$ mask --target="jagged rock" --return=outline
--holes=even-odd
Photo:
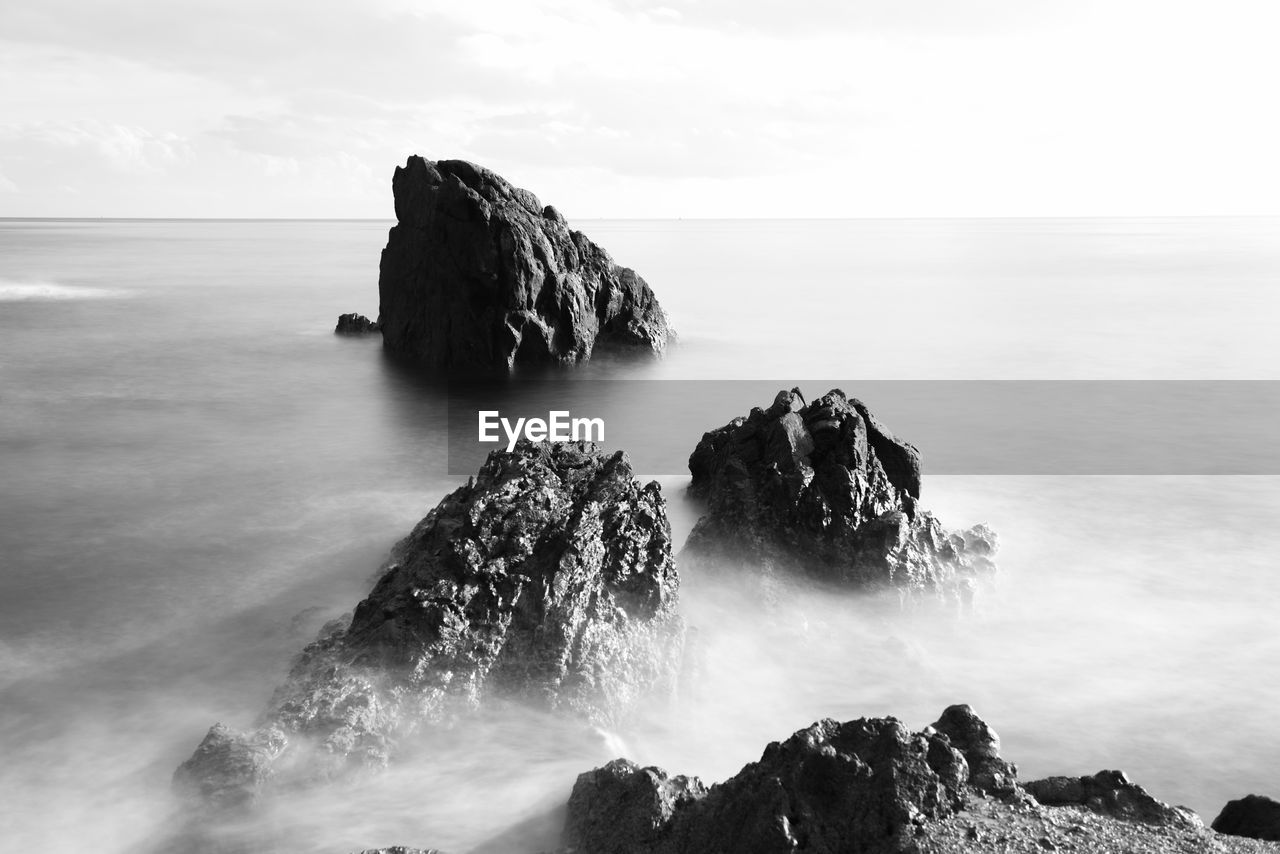
[[[580,775],[572,791],[566,817],[565,837],[584,850],[602,854],[642,854],[651,850],[665,835],[668,823],[678,808],[685,804],[705,797],[707,790],[698,778],[682,776],[671,777],[661,769],[653,767],[643,768],[625,759],[617,759],[600,768]]]
[[[694,527],[681,558],[699,566],[752,565],[805,573],[823,580],[861,587],[890,586],[906,590],[929,589],[967,600],[976,578],[994,571],[995,534],[984,526],[948,533],[930,513],[920,510],[921,465],[918,449],[891,434],[862,403],[835,389],[807,405],[798,389],[779,392],[773,404],[705,434],[689,459],[692,495],[706,499],[707,511]]]
[[[1280,803],[1266,796],[1250,794],[1243,798],[1230,801],[1212,823],[1211,828],[1219,833],[1270,841],[1280,841]]]
[[[813,854],[894,851],[924,823],[949,815],[965,805],[968,770],[964,757],[939,733],[912,733],[894,718],[847,721],[823,720],[781,742],[768,745],[761,758],[725,782],[705,791],[695,779],[671,778],[657,769],[641,769],[620,761],[579,777],[570,800],[565,839],[566,849],[597,854],[702,854],[708,852],[767,854],[804,850]]]
[[[380,324],[373,321],[362,315],[356,313],[340,314],[335,330],[335,334],[356,335],[368,334],[380,330]]]
[[[588,443],[521,443],[512,451],[493,451],[473,481],[446,496],[394,550],[371,594],[357,606],[349,625],[333,625],[301,654],[254,732],[239,735],[217,726],[177,775],[220,803],[244,804],[282,767],[287,777],[308,779],[387,762],[402,737],[425,725],[441,724],[491,698],[511,698],[543,708],[563,710],[596,724],[615,724],[643,695],[672,689],[678,677],[683,625],[675,610],[679,590],[665,505],[658,483],[639,484],[624,453],[605,454]]]
[[[1003,797],[1015,797],[1018,793],[1018,784],[1016,778],[1016,766],[999,757],[1000,742],[998,735],[966,705],[953,705],[945,710],[939,720],[933,724],[933,729],[947,737],[951,745],[964,754],[969,770],[969,782],[971,786],[985,793]]]
[[[1115,817],[1159,824],[1202,826],[1201,819],[1186,807],[1174,807],[1155,799],[1140,786],[1131,782],[1123,772],[1116,770],[1105,770],[1091,776],[1075,777],[1054,776],[1022,784],[1025,791],[1032,795],[1040,804],[1048,806],[1084,806],[1097,813]]]
[[[597,345],[621,345],[661,354],[671,336],[666,317],[649,286],[632,270],[616,265],[604,250],[567,225],[559,212],[485,168],[459,160],[430,161],[413,155],[392,179],[398,225],[392,228],[379,267],[380,318],[386,349],[431,367],[482,371],[507,370],[518,364],[578,363],[589,359]]]

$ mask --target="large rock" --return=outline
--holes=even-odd
[[[585,443],[522,444],[513,451],[493,451],[473,481],[451,493],[396,546],[371,594],[358,605],[348,625],[333,625],[303,651],[254,732],[238,734],[217,726],[175,776],[176,784],[216,805],[242,805],[252,800],[277,775],[307,779],[387,762],[402,737],[424,726],[445,724],[489,699],[509,699],[566,712],[598,725],[616,724],[643,695],[671,690],[677,679],[684,627],[675,612],[678,584],[664,499],[657,483],[637,483],[624,453],[606,454]]]
[[[431,367],[481,371],[508,370],[518,364],[574,363],[588,360],[597,345],[617,344],[660,354],[671,336],[665,315],[649,286],[632,270],[616,265],[604,250],[567,225],[562,214],[485,168],[459,160],[430,161],[414,155],[393,176],[397,225],[392,228],[380,262],[380,321],[386,349]]]
[[[1220,833],[1271,841],[1280,841],[1280,803],[1268,797],[1250,794],[1240,799],[1230,801],[1212,823],[1212,829]]]
[[[963,808],[967,797],[968,766],[962,754],[938,732],[912,733],[896,719],[886,718],[838,722],[825,719],[779,743],[770,744],[759,759],[725,782],[706,790],[696,779],[670,778],[658,769],[640,769],[630,763],[616,762],[579,777],[570,800],[565,839],[566,849],[597,854],[703,854],[707,852],[739,852],[743,854],[782,854],[802,850],[815,854],[894,851],[921,826]]]
[[[690,457],[691,493],[706,500],[707,512],[695,525],[681,558],[700,566],[740,566],[744,563],[797,572],[846,585],[935,591],[967,598],[975,578],[994,571],[995,535],[984,526],[949,533],[930,513],[920,510],[921,464],[917,448],[896,438],[862,403],[835,389],[807,405],[798,389],[779,392],[773,404],[705,434]]]

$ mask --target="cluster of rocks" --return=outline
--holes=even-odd
[[[607,252],[580,232],[570,228],[562,214],[484,167],[458,160],[431,161],[415,155],[394,172],[393,189],[397,222],[382,253],[379,282],[379,322],[386,350],[429,368],[474,372],[508,371],[519,365],[569,364],[587,361],[597,348],[610,346],[660,355],[672,336],[665,313],[647,283],[632,270],[615,264]]]
[[[950,706],[934,724],[916,733],[894,718],[862,719],[841,723],[826,719],[766,748],[761,758],[724,782],[708,788],[698,780],[619,760],[579,776],[569,800],[561,851],[597,854],[695,854],[724,851],[775,854],[804,851],[816,854],[967,851],[982,833],[1003,829],[1002,850],[1047,850],[1044,824],[1085,812],[1110,819],[1109,836],[1125,843],[1111,850],[1150,850],[1142,845],[1172,829],[1204,842],[1213,838],[1191,811],[1162,804],[1116,771],[1082,778],[1052,778],[1019,785],[1015,767],[1000,757],[998,735],[966,705]],[[954,846],[945,844],[945,823],[968,826]],[[998,825],[971,820],[981,813],[1004,816]],[[1039,820],[1035,831],[1019,833],[1019,824],[1033,825],[1032,818]]]
[[[173,778],[207,815],[247,809],[269,789],[312,782],[390,763],[422,731],[449,727],[485,704],[515,702],[566,713],[590,724],[617,725],[646,697],[670,695],[681,678],[686,630],[678,611],[679,583],[664,499],[658,484],[637,482],[627,458],[584,443],[523,444],[491,454],[474,478],[444,498],[392,551],[372,591],[348,617],[330,623],[300,655],[254,728],[244,733],[216,724]],[[579,776],[568,802],[561,851],[597,854],[652,854],[1044,850],[1056,844],[1029,828],[1054,826],[1056,815],[1104,817],[1096,838],[1118,840],[1116,850],[1151,850],[1160,834],[1223,851],[1190,811],[1161,803],[1116,771],[1019,783],[1015,767],[1001,757],[997,735],[967,706],[953,706],[919,733],[892,718],[820,721],[766,748],[761,758],[717,786],[620,759]],[[649,287],[530,194],[477,165],[412,157],[393,179],[397,221],[381,258],[379,321],[343,314],[337,333],[382,333],[386,348],[433,369],[509,370],[520,364],[582,362],[601,345],[622,344],[660,354],[671,337],[665,315]],[[687,567],[766,578],[792,575],[862,590],[886,588],[965,601],[980,578],[994,572],[995,535],[983,525],[952,533],[921,506],[921,456],[915,447],[895,437],[861,402],[836,389],[810,403],[794,388],[779,392],[773,403],[705,434],[690,457],[691,493],[707,505],[679,559]],[[1280,839],[1280,804],[1252,797],[1228,806],[1213,827],[1223,832]],[[988,849],[975,815],[1005,834]],[[365,854],[432,854],[424,849],[387,848]]]

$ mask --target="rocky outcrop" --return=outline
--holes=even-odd
[[[1212,829],[1220,833],[1269,841],[1280,841],[1280,803],[1268,797],[1252,794],[1240,799],[1230,801],[1212,823]]]
[[[339,316],[335,330],[335,334],[352,335],[362,335],[380,331],[381,325],[358,313],[348,313]]]
[[[175,776],[176,784],[216,805],[244,805],[278,776],[307,779],[386,763],[404,737],[424,726],[441,725],[486,701],[512,700],[569,713],[596,724],[615,724],[641,696],[670,690],[677,680],[684,627],[675,612],[678,588],[664,500],[657,483],[639,484],[624,453],[606,454],[585,443],[523,444],[510,451],[493,451],[474,480],[445,497],[393,551],[373,591],[358,605],[348,625],[332,625],[300,655],[255,732],[238,734],[217,726]]]
[[[379,284],[381,325],[386,349],[432,368],[503,372],[519,364],[567,364],[587,361],[598,346],[618,345],[661,354],[671,336],[666,317],[649,286],[632,270],[616,265],[604,250],[570,227],[559,212],[485,168],[459,160],[429,161],[415,155],[394,172],[393,187],[397,225],[392,228],[381,259]]]
[[[1080,778],[1051,778],[1019,786],[1014,766],[999,755],[999,736],[967,705],[948,707],[934,724],[914,733],[894,718],[861,719],[842,723],[826,719],[766,748],[761,757],[724,782],[707,788],[698,780],[620,759],[578,776],[564,815],[561,854],[814,854],[1038,854],[1056,850],[1150,854],[1255,854],[1272,849],[1260,843],[1212,833],[1187,809],[1166,806],[1114,770]],[[545,850],[546,846],[516,846],[502,851]]]
[[[705,434],[690,457],[691,493],[707,502],[706,514],[697,522],[680,557],[703,567],[760,565],[771,571],[792,571],[849,586],[929,590],[966,599],[976,578],[994,571],[995,534],[984,526],[949,533],[932,514],[920,509],[921,461],[917,448],[895,437],[861,402],[836,389],[810,403],[795,389],[779,392],[773,404]]]
[[[838,722],[826,719],[766,748],[761,758],[728,780],[707,790],[696,779],[670,778],[658,769],[640,769],[630,763],[616,762],[579,777],[570,800],[565,842],[568,849],[599,854],[693,854],[697,852],[737,852],[769,854],[801,850],[817,853],[894,851],[926,823],[946,816],[965,806],[969,768],[962,754],[939,731],[913,733],[893,717]]]
[[[1131,782],[1123,772],[1114,770],[1103,770],[1091,776],[1075,777],[1055,776],[1025,783],[1023,788],[1044,806],[1082,806],[1100,814],[1121,818],[1161,824],[1184,824],[1202,827],[1202,821],[1188,808],[1171,806],[1154,798],[1140,786]]]

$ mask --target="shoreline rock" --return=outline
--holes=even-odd
[[[1268,841],[1280,841],[1280,803],[1266,796],[1253,794],[1228,802],[1212,824],[1212,828],[1220,833]]]
[[[393,185],[397,223],[390,231],[379,267],[380,322],[386,349],[429,368],[477,372],[507,372],[518,365],[571,364],[588,361],[597,347],[618,346],[661,355],[671,335],[666,316],[646,282],[632,270],[615,264],[606,251],[569,226],[558,210],[481,166],[457,160],[430,161],[415,155],[395,171]]]
[[[968,602],[977,579],[995,572],[996,535],[983,525],[958,532],[948,532],[934,516],[920,508],[921,460],[918,449],[896,437],[859,401],[836,389],[808,404],[798,389],[780,391],[772,404],[706,433],[689,458],[690,494],[705,500],[708,507],[693,529],[679,559],[704,567],[753,565],[769,573],[792,573],[859,589],[885,587],[916,593],[931,591],[942,597]]]

